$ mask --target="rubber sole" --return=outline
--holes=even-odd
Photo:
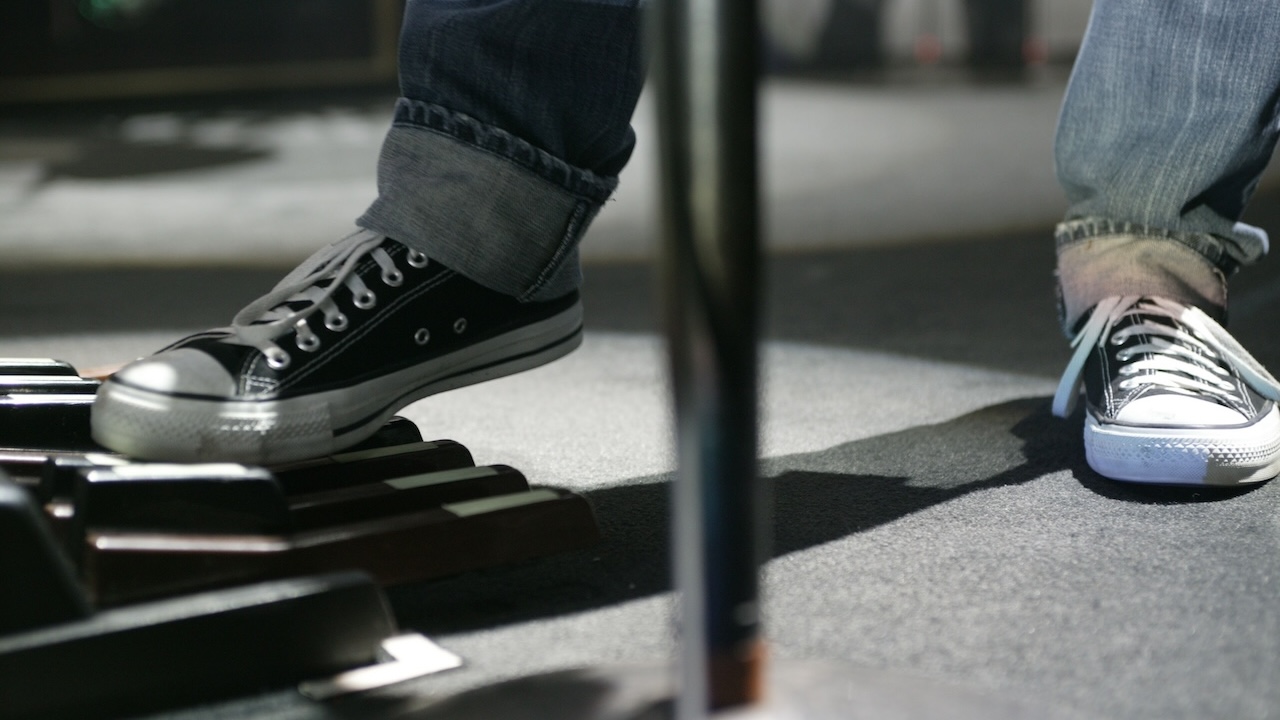
[[[1091,415],[1087,415],[1084,430],[1084,442],[1088,464],[1100,475],[1118,481],[1152,484],[1234,486],[1265,481],[1280,475],[1280,409],[1273,405],[1267,413],[1250,425],[1220,428],[1146,428],[1100,423]]]
[[[580,345],[582,337],[582,308],[578,304],[562,313],[427,362],[356,385],[320,393],[279,400],[261,401],[197,399],[154,392],[107,380],[100,389],[91,414],[91,429],[94,440],[106,447],[139,459],[185,462],[227,461],[254,464],[279,463],[331,454],[364,440],[406,405],[435,394],[532,369],[569,354]]]

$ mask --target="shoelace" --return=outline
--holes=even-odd
[[[1117,353],[1122,364],[1117,372],[1125,377],[1120,386],[1155,385],[1162,389],[1191,395],[1204,394],[1223,399],[1239,399],[1229,368],[1233,368],[1254,391],[1272,400],[1280,400],[1280,383],[1219,324],[1200,310],[1157,297],[1117,296],[1104,299],[1096,307],[1088,322],[1072,341],[1074,353],[1062,377],[1053,401],[1053,413],[1060,417],[1067,417],[1073,410],[1081,389],[1083,368],[1093,348],[1110,340],[1118,344],[1135,334],[1146,335],[1148,340]],[[1119,321],[1133,316],[1138,322],[1112,332]],[[1173,325],[1153,320],[1151,316],[1166,317],[1177,322]]]
[[[233,319],[230,329],[240,343],[254,347],[264,354],[269,365],[275,369],[283,369],[291,363],[290,355],[274,341],[281,336],[295,330],[297,347],[306,352],[315,352],[322,343],[309,324],[313,314],[322,312],[325,327],[334,332],[343,332],[349,325],[349,320],[336,304],[334,295],[341,286],[351,291],[353,305],[360,310],[370,310],[377,304],[377,296],[354,271],[365,257],[369,257],[380,267],[382,283],[390,287],[399,287],[404,281],[404,274],[381,246],[386,237],[369,231],[359,231],[320,250],[286,276],[269,292],[243,308]],[[412,267],[421,268],[428,264],[427,256],[411,250],[406,260]]]

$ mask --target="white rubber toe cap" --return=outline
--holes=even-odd
[[[135,388],[162,394],[189,394],[219,397],[231,397],[236,390],[236,382],[219,363],[204,352],[184,348],[180,348],[135,362],[118,371],[114,377],[121,382]]]
[[[1138,398],[1124,406],[1115,417],[1116,421],[1133,425],[1156,426],[1237,426],[1250,421],[1238,411],[1214,402],[1189,396],[1160,394]]]

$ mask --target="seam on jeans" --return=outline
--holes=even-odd
[[[1240,266],[1240,262],[1228,254],[1222,241],[1212,234],[1174,231],[1136,223],[1099,218],[1084,218],[1060,223],[1055,230],[1055,243],[1059,251],[1067,247],[1087,240],[1105,236],[1127,235],[1145,239],[1159,239],[1175,241],[1195,252],[1225,276],[1231,276]]]
[[[602,177],[582,168],[576,167],[506,131],[444,107],[401,97],[396,106],[393,126],[404,126],[430,130],[449,137],[518,165],[573,194],[601,204],[606,201],[618,184],[617,177]]]
[[[1092,238],[1122,237],[1127,233],[1103,233],[1096,235],[1083,234],[1063,243],[1062,236],[1058,234],[1058,266],[1054,271],[1056,300],[1059,324],[1065,336],[1069,339],[1073,339],[1092,312],[1092,308],[1085,309],[1076,317],[1073,325],[1068,325],[1066,292],[1062,280],[1062,251]],[[1204,263],[1203,267],[1211,273],[1222,298],[1220,305],[1215,298],[1201,294],[1202,303],[1194,303],[1217,320],[1221,324],[1226,324],[1228,317],[1227,309],[1229,293],[1227,274],[1223,269],[1215,265],[1201,253],[1181,242],[1177,242],[1169,251],[1175,251],[1180,248],[1183,252],[1191,252],[1193,257]],[[1171,239],[1160,235],[1126,234],[1136,239]]]
[[[535,279],[533,284],[517,299],[522,302],[528,302],[541,290],[560,269],[566,259],[577,243],[577,239],[583,227],[593,212],[593,206],[584,202],[578,202],[571,216],[556,251],[548,263]]]
[[[1063,290],[1061,276],[1059,271],[1056,268],[1053,272],[1055,299],[1055,306],[1058,323],[1063,332],[1069,339],[1073,338],[1076,333],[1077,328],[1069,328],[1066,323],[1067,317],[1067,310],[1065,294]]]

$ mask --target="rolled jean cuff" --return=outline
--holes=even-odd
[[[552,299],[576,290],[581,284],[578,245],[585,230],[618,183],[616,178],[603,177],[573,166],[504,131],[439,106],[400,99],[378,163],[378,197],[356,224],[393,238],[491,289],[528,301]]]
[[[1088,220],[1067,222],[1058,226],[1056,234],[1059,314],[1064,333],[1071,336],[1082,317],[1103,298],[1119,295],[1155,295],[1198,307],[1219,320],[1225,320],[1227,300],[1226,276],[1235,266],[1231,258],[1205,251],[1200,243],[1209,244],[1209,239],[1193,235],[1146,229],[1128,224]]]

